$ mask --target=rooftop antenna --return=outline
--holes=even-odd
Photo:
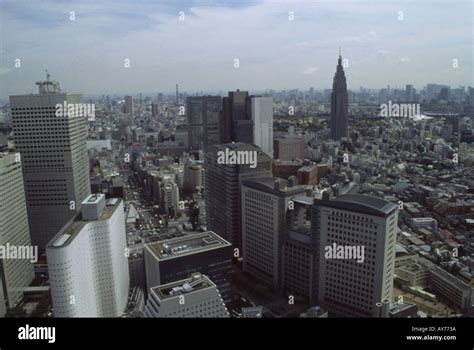
[[[339,55],[341,58],[341,47],[339,45]]]

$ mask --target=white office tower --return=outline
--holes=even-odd
[[[395,204],[379,198],[365,195],[341,195],[330,201],[328,194],[324,192],[322,201],[315,199],[313,208],[312,225],[315,235],[319,236],[320,246],[319,304],[328,310],[330,316],[349,317],[388,317],[388,303],[392,301],[398,209]]]
[[[3,273],[3,286],[0,282],[0,289],[3,288],[8,308],[14,308],[22,298],[24,288],[29,286],[34,278],[34,270],[32,262],[34,251],[31,246],[25,197],[23,179],[21,158],[19,153],[0,153],[0,246],[14,248],[19,254],[14,258],[0,259],[0,269]],[[0,303],[4,304],[4,299],[0,299]]]
[[[92,106],[83,104],[83,96],[79,94],[69,94],[61,92],[58,82],[48,80],[36,83],[39,87],[39,94],[10,96],[13,130],[16,150],[21,153],[31,240],[33,245],[38,245],[40,250],[44,250],[46,245],[58,232],[68,220],[75,216],[80,209],[80,204],[90,192],[89,171],[89,163],[86,142],[86,122],[92,112]]]
[[[261,150],[271,157],[273,157],[273,97],[251,96],[251,115],[253,122],[253,136],[254,144],[261,148]]]
[[[229,313],[219,292],[215,284],[207,277],[199,273],[194,273],[190,278],[151,288],[149,294],[148,301],[144,313],[144,317],[165,318],[163,317],[194,318],[225,318],[229,317]]]
[[[46,249],[53,307],[53,313],[55,317],[118,317],[122,315],[126,307],[129,288],[129,271],[126,250],[126,238],[124,212],[122,200],[115,198],[106,200],[104,194],[93,195],[87,197],[82,203],[82,212],[73,219],[51,240]]]

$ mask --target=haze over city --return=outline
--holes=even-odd
[[[329,88],[339,48],[347,61],[346,70],[350,89],[367,88],[401,87],[409,83],[418,88],[433,82],[455,86],[468,85],[473,81],[472,60],[473,34],[473,6],[471,1],[419,1],[415,3],[406,1],[300,1],[296,3],[287,1],[161,1],[45,1],[40,2],[16,1],[1,1],[1,50],[0,75],[2,82],[0,98],[6,99],[8,95],[34,92],[33,82],[44,78],[46,68],[54,79],[61,81],[63,89],[94,94],[110,93],[171,92],[177,82],[184,92],[216,92],[243,87],[251,91],[315,87],[319,89]],[[18,57],[21,61],[21,68],[14,65]],[[234,67],[234,59],[239,59],[239,68]],[[129,68],[123,67],[126,59],[130,60]],[[453,70],[453,59],[457,60],[458,66]]]

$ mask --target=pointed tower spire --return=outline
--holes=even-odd
[[[339,140],[343,137],[348,137],[348,99],[346,79],[342,63],[341,49],[339,47],[339,56],[336,71],[333,82],[333,88],[331,96],[331,117],[330,121],[331,137],[334,140]]]

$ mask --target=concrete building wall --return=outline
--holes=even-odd
[[[89,164],[86,141],[86,116],[80,116],[56,115],[56,105],[83,103],[83,97],[79,94],[50,93],[43,94],[16,96],[10,96],[13,129],[15,137],[15,148],[21,153],[30,230],[32,244],[37,245],[42,251],[51,238],[79,211],[82,200],[90,193]]]
[[[23,247],[31,247],[30,235],[27,212],[22,170],[22,162],[20,153],[0,153],[0,245],[5,247],[8,245],[18,248]],[[0,271],[3,275],[3,284],[0,283],[0,289],[4,290],[8,308],[14,308],[23,296],[23,289],[29,286],[34,278],[34,268],[31,259],[0,259]],[[0,298],[0,304],[4,305],[3,298]]]
[[[129,274],[128,259],[125,253],[126,243],[125,225],[122,200],[120,201],[108,219],[78,223],[77,221],[71,221],[50,243],[47,248],[47,256],[52,298],[55,317],[117,317],[123,314],[127,303],[129,288]],[[67,239],[66,243],[60,244],[62,239]],[[71,233],[71,237],[63,236]]]

